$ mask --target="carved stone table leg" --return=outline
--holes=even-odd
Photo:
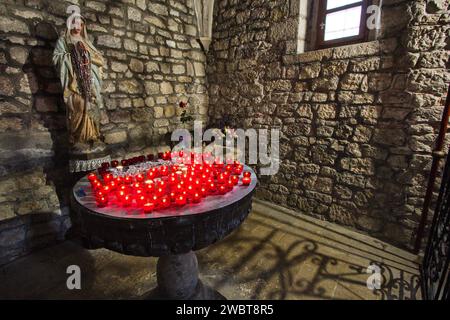
[[[189,253],[183,254],[166,256],[160,257],[157,263],[157,279],[158,287],[162,294],[170,299],[187,299],[194,295],[199,280],[198,277],[198,265],[197,258],[194,252],[190,251]]]
[[[225,298],[218,292],[202,283],[198,276],[198,262],[195,254],[192,250],[191,252],[184,254],[164,256],[160,257],[157,263],[157,288],[151,291],[144,299],[156,299],[199,300],[225,300]]]

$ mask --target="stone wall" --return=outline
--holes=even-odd
[[[133,155],[152,153],[163,144],[163,137],[179,124],[179,101],[189,101],[195,118],[206,120],[208,102],[205,81],[205,57],[199,45],[195,39],[197,32],[192,0],[130,0],[106,1],[2,0],[0,6],[0,265],[35,248],[62,239],[70,224],[68,201],[70,178],[68,171],[66,121],[60,85],[50,60],[57,37],[64,31],[67,16],[66,11],[68,4],[80,5],[82,15],[87,19],[88,31],[93,42],[104,55],[107,62],[103,92],[105,108],[102,112],[101,129],[112,156],[118,158]]]
[[[297,209],[301,212],[361,230],[404,247],[409,247],[414,237],[423,201],[431,160],[431,153],[443,108],[443,102],[450,77],[448,63],[449,16],[446,1],[415,1],[383,0],[382,29],[376,41],[297,54],[297,27],[299,23],[299,0],[220,0],[216,3],[212,48],[208,56],[207,71],[209,84],[210,116],[212,124],[222,118],[230,119],[228,125],[244,128],[281,128],[280,150],[281,164],[279,174],[261,178],[258,196],[263,199]]]

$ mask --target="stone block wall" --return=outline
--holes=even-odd
[[[281,163],[278,175],[260,178],[259,197],[323,219],[349,226],[404,247],[410,247],[413,240],[423,201],[431,160],[431,153],[441,117],[447,86],[450,79],[448,53],[450,36],[448,2],[419,0],[415,1],[389,0],[383,1],[382,28],[376,41],[297,54],[299,15],[299,0],[220,0],[216,4],[212,43],[207,65],[211,123],[223,118],[230,119],[228,125],[243,128],[279,128],[281,132],[280,151]]]
[[[64,31],[67,17],[66,8],[72,4],[78,5],[87,21],[88,32],[93,43],[103,54],[107,62],[103,91],[106,108],[102,110],[101,129],[112,156],[117,158],[156,152],[164,143],[164,136],[179,125],[179,101],[189,101],[191,110],[196,119],[206,120],[208,103],[205,72],[205,56],[196,40],[197,30],[192,0],[121,0],[115,1],[99,0],[95,1],[83,0],[65,1],[43,0],[1,0],[0,5],[0,265],[28,252],[33,249],[63,238],[70,225],[68,198],[70,184],[67,153],[68,149],[65,114],[60,85],[51,61],[52,54],[57,37]]]

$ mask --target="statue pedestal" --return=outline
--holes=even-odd
[[[77,173],[86,172],[90,171],[95,170],[100,167],[103,162],[110,162],[111,158],[109,154],[107,154],[106,147],[105,143],[95,143],[92,147],[88,145],[79,145],[73,148],[72,149],[69,154],[70,158],[69,163],[69,169],[71,173]]]

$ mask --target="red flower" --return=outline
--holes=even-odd
[[[179,107],[182,108],[186,108],[188,104],[187,102],[181,101],[180,100]]]

